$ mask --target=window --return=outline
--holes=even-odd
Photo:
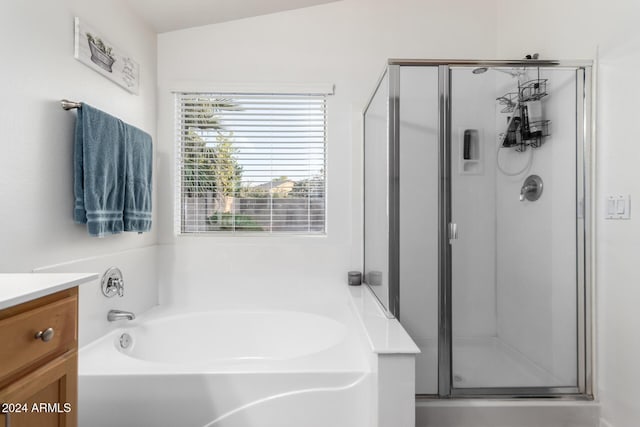
[[[178,181],[176,227],[180,234],[220,232],[235,232],[325,234],[325,211],[326,95],[318,95],[191,93],[178,93],[176,103],[178,153],[177,175]]]

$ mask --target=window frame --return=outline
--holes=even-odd
[[[186,236],[211,237],[220,236],[275,237],[326,237],[328,232],[328,113],[328,96],[333,94],[334,86],[318,85],[322,90],[279,91],[269,90],[176,90],[172,91],[174,104],[174,121],[173,126],[174,136],[173,140],[175,152],[174,170],[175,174],[174,217],[174,235],[182,237]],[[302,99],[306,96],[312,99],[322,97],[323,130],[322,140],[322,229],[318,231],[310,230],[312,220],[307,220],[307,230],[273,230],[274,219],[270,217],[268,229],[263,231],[238,229],[230,230],[199,230],[191,231],[185,230],[183,217],[184,205],[184,199],[183,170],[184,166],[183,155],[184,140],[181,135],[184,129],[182,111],[182,96],[195,96],[203,95],[214,101],[217,97],[224,97],[229,99],[256,96],[273,96],[276,101],[280,97],[298,97]],[[270,193],[268,197],[271,212],[273,209],[273,200],[279,198]],[[306,210],[308,216],[311,208],[307,206]]]

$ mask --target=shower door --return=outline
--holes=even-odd
[[[450,279],[444,285],[451,302],[449,315],[451,335],[448,376],[449,387],[452,395],[537,395],[579,393],[583,387],[585,347],[584,337],[584,283],[583,279],[584,221],[582,210],[584,202],[582,136],[579,125],[584,103],[584,72],[576,68],[548,67],[463,67],[450,67],[449,101],[450,105],[449,137],[450,219],[449,251]]]
[[[364,112],[364,280],[387,310],[387,315],[397,317],[422,352],[416,357],[416,394],[430,397],[501,396],[587,396],[591,394],[589,251],[588,237],[589,115],[590,64],[547,61],[451,61],[391,60]]]
[[[438,306],[439,284],[439,203],[439,162],[441,134],[439,81],[441,74],[438,66],[402,66],[390,65],[381,79],[364,113],[364,211],[364,263],[365,281],[391,316],[398,317],[422,352],[416,356],[416,393],[433,395],[438,393],[439,339],[439,311]]]

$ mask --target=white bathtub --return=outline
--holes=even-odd
[[[207,312],[188,312],[155,308],[132,322],[121,321],[123,327],[82,348],[79,360],[79,427],[123,426],[212,427],[368,427],[374,425],[374,378],[355,317],[346,307],[331,314],[282,310],[219,310]],[[128,348],[121,348],[120,338],[124,332],[132,338]]]
[[[216,311],[166,316],[150,320],[139,326],[128,331],[132,338],[132,345],[123,350],[119,344],[115,346],[128,356],[147,361],[194,365],[208,367],[229,363],[236,364],[251,364],[255,362],[289,360],[320,352],[339,344],[346,337],[346,326],[330,318],[309,313],[280,311]]]

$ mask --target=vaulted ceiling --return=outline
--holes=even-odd
[[[234,20],[288,10],[303,8],[332,2],[338,0],[125,0],[138,15],[159,33]]]

